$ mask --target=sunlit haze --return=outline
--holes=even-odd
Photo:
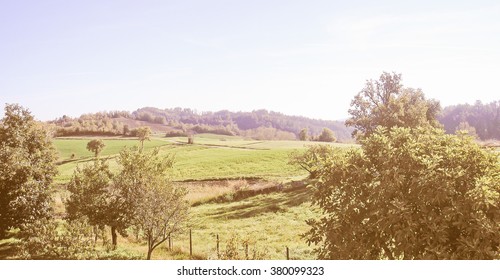
[[[444,106],[478,100],[489,102],[499,98],[498,81],[500,74],[500,3],[496,1],[216,1],[0,1],[0,103],[18,103],[30,109],[38,119],[46,120],[65,115],[73,116],[105,110],[132,110],[146,106],[162,108],[185,107],[201,112],[218,110],[245,111],[264,109],[322,119],[342,119],[347,117],[350,101],[363,87],[366,79],[377,79],[383,71],[402,73],[404,86],[421,88],[428,98],[439,99]]]

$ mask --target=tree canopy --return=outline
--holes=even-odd
[[[102,150],[103,150],[105,146],[104,142],[100,139],[94,139],[88,142],[86,147],[88,151],[94,152],[95,157],[97,157]]]
[[[112,235],[112,244],[115,248],[117,244],[117,231],[125,236],[127,235],[125,230],[130,224],[130,219],[128,206],[123,202],[124,198],[121,194],[115,183],[116,179],[115,175],[110,171],[109,165],[106,160],[95,159],[93,163],[76,168],[67,187],[70,195],[66,203],[66,209],[69,220],[75,220],[83,217],[87,218],[89,224],[101,229],[105,226],[110,226]]]
[[[50,210],[50,199],[49,186],[57,172],[55,164],[56,154],[47,131],[37,122],[28,110],[16,104],[7,104],[5,108],[5,116],[0,123],[0,235],[4,234],[7,229],[48,216]]]
[[[124,201],[128,201],[128,208],[131,212],[131,223],[136,229],[147,243],[148,247],[147,259],[150,259],[154,249],[167,240],[169,235],[182,229],[183,224],[187,216],[187,212],[189,205],[185,199],[186,189],[172,184],[169,178],[169,172],[173,165],[173,157],[169,156],[160,156],[158,148],[149,153],[145,153],[140,150],[129,150],[125,149],[120,154],[119,163],[122,168],[117,184],[121,191]]]
[[[323,259],[494,259],[500,256],[500,163],[497,155],[481,148],[468,136],[445,135],[441,129],[427,128],[379,128],[373,131],[371,136],[362,141],[362,150],[352,150],[346,154],[338,153],[330,157],[329,163],[321,167],[315,187],[314,203],[324,211],[320,218],[308,221],[312,228],[305,236],[310,243],[319,244],[317,251],[319,258]]]
[[[355,97],[351,103],[351,107],[348,112],[352,116],[346,121],[346,125],[354,127],[353,137],[361,138],[370,135],[379,126],[391,128],[397,126],[399,127],[440,126],[436,119],[437,115],[440,111],[440,105],[438,101],[425,99],[423,92],[419,89],[405,88],[401,82],[401,74],[390,73],[384,72],[377,81],[371,80],[367,81],[365,86]]]

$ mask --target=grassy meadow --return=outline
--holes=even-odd
[[[308,230],[306,220],[315,216],[315,210],[310,203],[310,190],[301,182],[307,174],[304,170],[288,164],[290,153],[303,150],[316,143],[296,141],[257,141],[236,137],[207,134],[196,135],[194,145],[188,145],[186,137],[165,138],[156,136],[143,144],[146,151],[156,148],[160,148],[160,154],[175,154],[175,161],[171,176],[174,183],[185,186],[189,191],[187,198],[192,205],[185,231],[173,237],[173,249],[168,251],[168,243],[163,244],[153,252],[153,259],[217,259],[216,236],[219,235],[221,254],[232,239],[241,245],[239,258],[245,258],[245,250],[242,244],[248,244],[249,255],[256,253],[260,259],[286,259],[286,247],[289,247],[291,259],[314,259],[313,246],[308,246],[300,236]],[[68,194],[65,188],[77,166],[91,163],[94,155],[86,149],[86,145],[92,138],[74,137],[72,138],[58,138],[53,141],[59,155],[58,166],[59,173],[54,182],[54,207],[57,215],[61,218],[65,215],[64,200]],[[102,138],[106,146],[99,156],[110,159],[110,167],[116,171],[117,167],[116,159],[123,148],[141,145],[136,138]],[[144,258],[147,252],[146,244],[138,240],[132,234],[127,237],[119,237],[116,258]],[[193,246],[193,256],[189,257],[189,229],[192,230]],[[8,239],[0,247],[7,248],[17,241]],[[341,147],[352,147],[346,144],[330,144]]]

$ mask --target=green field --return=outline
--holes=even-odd
[[[194,145],[186,145],[186,137],[162,138],[155,138],[151,141],[146,141],[143,146],[146,151],[158,146],[163,154],[175,154],[175,163],[172,178],[177,181],[258,177],[266,179],[287,179],[303,177],[305,173],[293,166],[288,165],[288,158],[290,153],[297,150],[303,150],[315,142],[285,141],[266,141],[244,140],[243,138],[206,134],[196,136]],[[60,160],[59,173],[55,180],[56,183],[67,183],[77,165],[87,163],[92,160],[93,154],[85,149],[89,139],[74,138],[72,139],[55,139],[54,143],[58,151]],[[115,158],[124,147],[138,146],[139,142],[134,139],[104,139],[105,147],[100,157]],[[351,147],[347,144],[330,144],[342,147]],[[77,157],[73,160],[69,157],[73,154]],[[111,167],[117,166],[111,161]]]
[[[58,184],[67,183],[70,179],[77,165],[85,164],[93,160],[94,154],[86,149],[86,145],[92,139],[88,138],[60,138],[53,141],[53,142],[57,150],[59,158],[58,167],[59,174],[55,177],[55,183]],[[139,141],[135,139],[121,139],[112,138],[108,139],[102,139],[106,146],[101,153],[100,156],[105,158],[108,157],[113,158],[117,156],[121,150],[127,147],[131,147],[140,145]],[[156,147],[160,147],[168,145],[170,143],[156,139],[144,142],[144,148],[146,151]],[[72,160],[71,156],[72,154],[76,155]]]
[[[250,251],[255,250],[265,259],[285,259],[285,247],[289,247],[291,259],[313,259],[313,247],[308,246],[300,236],[309,229],[305,221],[316,215],[314,208],[310,206],[310,190],[300,183],[293,183],[292,180],[302,180],[308,174],[304,171],[287,163],[291,152],[304,150],[315,142],[285,141],[258,141],[229,136],[202,134],[195,137],[195,144],[187,145],[187,137],[166,138],[156,137],[143,145],[146,151],[158,147],[164,156],[172,154],[176,157],[171,178],[179,184],[185,185],[189,191],[187,198],[193,205],[190,210],[189,221],[185,232],[174,237],[174,251],[166,250],[166,244],[159,247],[153,254],[154,259],[188,259],[189,245],[187,230],[191,229],[193,233],[193,243],[195,258],[208,259],[217,259],[216,246],[216,234],[220,236],[220,251],[224,250],[227,242],[233,235],[249,243]],[[59,173],[55,180],[57,186],[55,209],[60,214],[64,213],[64,185],[68,182],[77,166],[91,162],[94,154],[86,150],[86,145],[90,138],[65,138],[53,140],[59,155]],[[136,139],[105,138],[104,142],[106,146],[100,156],[109,159],[111,168],[117,170],[116,157],[123,148],[140,145]],[[129,235],[129,238],[119,237],[118,250],[125,254],[135,256],[144,256],[146,247]],[[340,147],[353,147],[346,144],[330,144]],[[236,194],[241,192],[249,195],[239,198]],[[241,256],[244,256],[244,250],[241,246]],[[76,154],[72,160],[71,154]]]

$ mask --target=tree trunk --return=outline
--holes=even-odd
[[[111,227],[112,241],[112,248],[113,250],[116,249],[117,245],[117,238],[116,227],[114,226]]]
[[[148,260],[152,259],[151,258],[152,253],[152,249],[150,248],[148,248],[147,259]]]

